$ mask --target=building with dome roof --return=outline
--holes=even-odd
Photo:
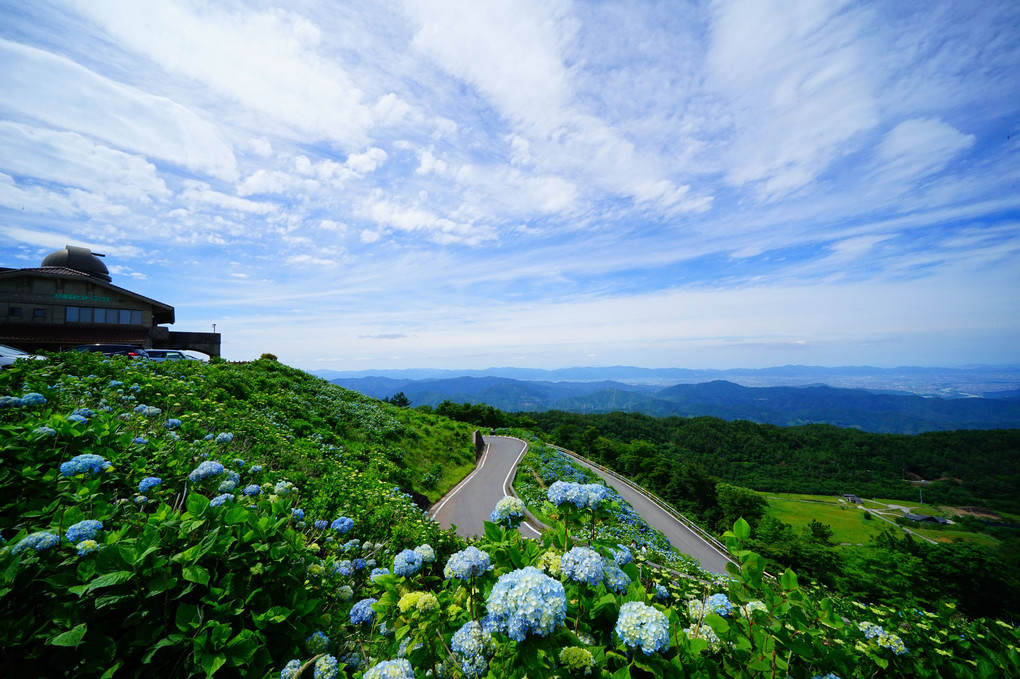
[[[214,356],[220,356],[220,333],[173,332],[163,326],[175,323],[174,307],[112,284],[108,268],[102,260],[103,255],[82,247],[67,245],[64,249],[48,254],[37,268],[0,268],[0,342],[26,351],[59,350],[82,344],[101,343],[130,344],[151,348],[193,349]]]

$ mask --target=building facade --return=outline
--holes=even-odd
[[[220,356],[220,333],[173,332],[162,326],[175,323],[174,307],[112,284],[108,269],[97,254],[84,247],[68,246],[45,257],[40,267],[18,269],[0,268],[0,342],[30,352],[45,350],[57,351],[81,344],[102,343],[132,344],[149,348],[193,349],[214,356]]]

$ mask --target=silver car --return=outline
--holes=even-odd
[[[13,365],[15,361],[23,359],[42,359],[42,356],[37,356],[9,346],[0,344],[0,369]]]

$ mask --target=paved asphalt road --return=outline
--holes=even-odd
[[[434,519],[445,528],[456,526],[456,534],[467,537],[483,534],[483,522],[489,518],[497,502],[509,493],[508,486],[509,480],[526,447],[524,442],[514,438],[485,436],[486,449],[475,470],[437,503],[431,512]],[[522,525],[521,532],[526,537],[535,537],[539,533],[527,525]]]
[[[524,453],[525,445],[522,441],[511,438],[486,436],[486,451],[475,470],[437,503],[431,513],[434,519],[445,528],[456,526],[458,535],[468,537],[483,534],[483,520],[488,519],[496,503],[509,492],[508,484],[516,465]],[[715,573],[725,573],[726,559],[689,529],[657,505],[625,483],[592,467],[598,474],[625,499],[648,524],[661,531],[678,550],[696,558],[705,570]],[[523,524],[521,530],[526,537],[536,537],[537,531],[528,524]]]
[[[605,480],[608,485],[615,489],[650,526],[662,532],[676,549],[697,559],[704,570],[712,573],[723,574],[728,560],[714,548],[663,509],[629,485],[612,476],[575,458],[571,458],[576,462],[589,468]]]

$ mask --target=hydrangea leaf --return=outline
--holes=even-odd
[[[75,627],[53,638],[50,642],[51,645],[60,646],[77,647],[81,642],[87,630],[87,623],[81,623]]]

